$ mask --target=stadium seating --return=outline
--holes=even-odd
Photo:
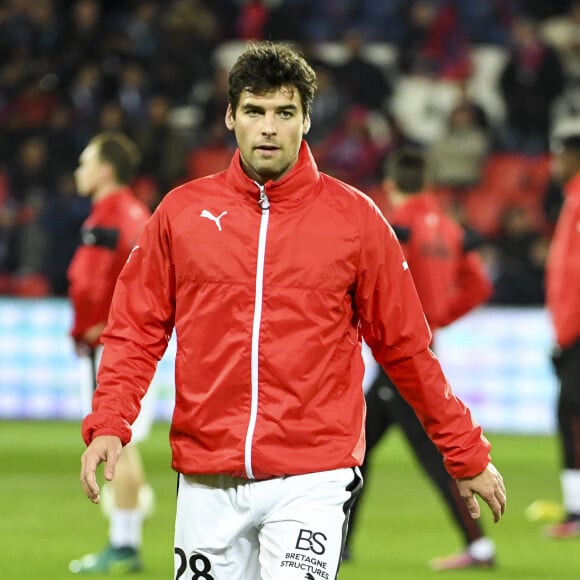
[[[465,217],[469,224],[487,236],[494,237],[499,234],[500,223],[502,212],[510,206],[517,205],[529,211],[537,228],[542,229],[546,226],[542,208],[543,196],[550,178],[550,158],[548,154],[534,157],[510,153],[496,153],[489,156],[484,167],[481,185],[466,192],[462,200]]]

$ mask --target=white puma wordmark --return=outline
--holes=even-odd
[[[221,223],[220,222],[221,218],[227,214],[227,211],[223,211],[219,216],[215,216],[208,210],[204,209],[200,214],[200,217],[210,219],[208,220],[214,221],[219,231],[222,231]]]

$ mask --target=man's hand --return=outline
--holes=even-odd
[[[472,478],[460,479],[456,481],[461,495],[466,503],[472,518],[476,519],[480,517],[481,513],[475,494],[479,495],[488,505],[493,513],[494,518],[494,522],[498,522],[505,511],[506,505],[506,490],[504,485],[502,476],[495,467],[490,463],[483,472]]]
[[[82,340],[88,345],[93,346],[97,344],[102,333],[106,325],[105,322],[100,322],[90,327],[83,335]]]
[[[80,480],[86,495],[93,503],[99,503],[100,499],[100,491],[96,479],[96,469],[100,463],[105,462],[104,476],[107,481],[111,481],[114,477],[115,467],[120,455],[122,448],[122,444],[120,438],[116,436],[99,436],[94,438],[91,443],[81,457],[82,468],[81,466]]]

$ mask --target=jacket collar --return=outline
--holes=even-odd
[[[395,219],[402,214],[406,215],[410,213],[421,211],[437,211],[439,208],[439,204],[434,194],[431,191],[427,190],[426,191],[419,193],[407,196],[405,200],[399,205],[393,208],[392,212],[390,214],[390,219]]]
[[[93,207],[97,206],[105,206],[111,203],[115,203],[115,200],[121,195],[132,195],[132,191],[129,186],[123,185],[113,191],[109,192],[106,196],[96,201],[92,202]]]
[[[297,162],[285,176],[279,180],[265,182],[265,189],[270,202],[278,206],[283,206],[287,207],[301,204],[306,198],[315,194],[320,178],[320,174],[308,144],[303,140],[301,145]],[[257,203],[259,196],[259,187],[253,180],[244,173],[241,165],[239,149],[236,149],[226,175],[227,183],[236,191],[242,194],[247,199],[253,203]]]

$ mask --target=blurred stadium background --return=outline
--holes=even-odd
[[[549,137],[559,126],[575,122],[580,112],[580,3],[570,0],[152,0],[107,1],[9,0],[0,3],[0,456],[3,466],[0,472],[0,578],[63,578],[69,558],[102,536],[106,523],[83,498],[77,483],[78,458],[82,449],[78,427],[84,406],[79,386],[84,370],[67,337],[70,318],[65,273],[89,207],[75,192],[72,176],[80,152],[92,134],[107,129],[123,129],[136,140],[144,156],[134,191],[153,209],[171,186],[225,167],[234,145],[223,125],[227,68],[249,39],[289,40],[299,46],[316,67],[320,89],[309,139],[322,169],[361,187],[388,214],[390,206],[381,186],[381,169],[390,152],[403,143],[415,143],[428,151],[434,190],[464,225],[481,235],[481,249],[496,289],[489,304],[439,334],[436,348],[455,389],[465,399],[496,445],[495,460],[507,477],[510,494],[509,516],[492,532],[498,546],[500,568],[494,572],[477,572],[478,577],[579,579],[578,543],[548,544],[539,537],[538,527],[525,521],[524,508],[538,496],[559,500],[557,445],[554,436],[556,384],[549,361],[553,334],[544,308],[543,281],[545,258],[562,198],[549,156]],[[450,523],[396,433],[379,448],[355,561],[345,566],[340,578],[426,578],[426,560],[459,544]],[[159,389],[156,434],[143,448],[161,502],[146,532],[146,579],[169,576],[174,480],[169,468],[166,426],[172,410],[172,343],[155,379]]]

